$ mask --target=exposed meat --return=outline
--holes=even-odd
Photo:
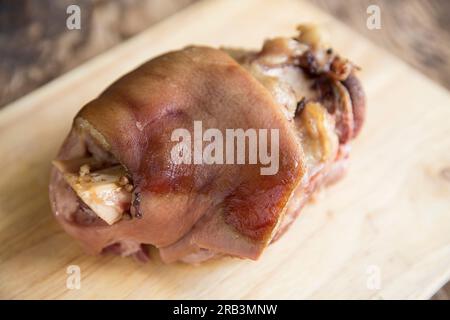
[[[191,47],[157,57],[115,82],[96,99],[85,106],[75,118],[74,125],[59,154],[51,176],[50,197],[55,215],[65,230],[74,237],[91,253],[111,252],[123,255],[133,255],[140,260],[147,260],[145,245],[158,247],[163,261],[197,263],[219,256],[235,256],[243,258],[257,259],[268,245],[286,230],[314,191],[321,186],[336,180],[343,173],[348,155],[348,143],[360,129],[364,118],[365,103],[362,88],[355,74],[355,66],[322,45],[315,28],[302,26],[297,38],[278,38],[266,41],[260,52],[240,50]],[[257,129],[279,129],[279,171],[274,175],[261,175],[262,164],[175,164],[171,159],[171,135],[177,127],[193,131],[193,121],[202,120],[204,130],[212,128],[225,132],[226,128]]]
[[[360,82],[354,73],[355,72],[351,72],[348,77],[342,82],[348,91],[351,99],[352,104],[353,118],[354,122],[353,133],[353,139],[360,132],[365,116],[366,105],[364,92]]]
[[[82,208],[85,212],[87,208],[91,210],[98,216],[110,225],[120,220],[125,212],[129,211],[131,202],[131,194],[132,188],[126,175],[126,171],[121,165],[105,168],[91,172],[91,168],[103,166],[94,157],[89,158],[81,158],[70,160],[58,160],[53,162],[54,166],[58,169],[63,176],[65,180],[75,192],[82,202]]]

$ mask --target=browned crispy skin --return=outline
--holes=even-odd
[[[104,247],[126,238],[131,238],[143,243],[164,247],[176,242],[196,224],[196,234],[191,241],[205,249],[252,258],[257,258],[268,243],[291,193],[302,176],[302,150],[290,123],[286,122],[282,113],[264,87],[223,51],[204,47],[191,47],[184,50],[169,53],[152,60],[114,83],[96,99],[85,106],[75,118],[87,121],[106,141],[105,148],[127,168],[134,182],[139,201],[136,209],[142,217],[108,226],[79,227],[75,223],[68,227],[88,247],[94,247],[97,252]],[[226,128],[275,128],[280,130],[280,161],[279,172],[273,176],[260,175],[260,165],[173,165],[170,160],[171,134],[177,127],[192,130],[193,120],[202,120],[204,129],[217,128],[224,132]]]
[[[349,153],[349,143],[360,131],[365,115],[365,98],[354,65],[321,45],[314,29],[301,27],[299,38],[278,38],[267,41],[260,52],[239,50],[221,50],[204,47],[191,47],[168,53],[153,59],[115,82],[96,99],[84,106],[75,118],[73,127],[58,156],[60,160],[75,159],[92,156],[106,167],[121,164],[127,172],[133,190],[130,212],[117,222],[109,226],[79,198],[63,178],[61,171],[53,169],[50,187],[50,198],[55,215],[67,232],[80,241],[89,253],[113,252],[125,255],[135,254],[142,261],[145,257],[143,245],[157,246],[164,262],[182,261],[196,263],[215,257],[225,255],[256,259],[270,242],[275,241],[289,226],[313,193],[322,186],[336,181],[344,173]],[[202,120],[203,129],[216,128],[223,132],[228,128],[279,129],[279,173],[266,176],[260,173],[261,165],[237,165],[175,164],[170,160],[172,146],[171,135],[176,128],[187,128],[193,137],[193,122]]]

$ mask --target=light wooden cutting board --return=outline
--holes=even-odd
[[[201,298],[428,298],[450,278],[450,94],[400,61],[374,46],[317,9],[299,1],[235,1],[221,0],[197,4],[178,14],[14,103],[0,112],[0,150],[2,169],[0,177],[0,298]],[[162,265],[156,252],[152,252],[153,261],[147,264],[139,264],[130,259],[109,256],[93,257],[85,255],[75,241],[65,234],[52,217],[49,206],[47,186],[50,163],[68,130],[73,116],[82,105],[94,97],[116,78],[157,54],[191,44],[229,45],[258,48],[266,37],[278,35],[293,35],[296,23],[318,21],[330,32],[333,46],[364,68],[361,74],[368,98],[367,121],[360,137],[355,141],[348,174],[342,181],[321,193],[316,202],[309,205],[286,235],[268,249],[258,262],[225,259],[207,263],[198,267],[180,264]],[[75,264],[81,269],[81,289],[72,291],[66,288],[67,268]]]

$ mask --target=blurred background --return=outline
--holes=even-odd
[[[39,0],[0,0],[0,108],[32,91],[93,57],[118,44],[165,18],[200,0]],[[303,0],[310,2],[326,11],[368,38],[378,45],[383,47],[446,88],[450,88],[450,2],[449,0]],[[81,19],[82,31],[67,32],[66,23],[67,16],[66,9],[70,4],[77,4],[81,9]],[[373,4],[379,5],[381,12],[382,29],[370,30],[366,27],[367,7]],[[432,299],[450,299],[450,284],[446,285]]]

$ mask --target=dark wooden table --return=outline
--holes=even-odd
[[[24,95],[102,52],[121,42],[197,0],[129,0],[125,1],[103,0],[0,0],[0,107]],[[385,48],[445,87],[450,89],[450,0],[308,0],[336,17],[380,46]],[[66,32],[66,8],[71,4],[77,4],[81,10],[81,27],[84,32]],[[379,6],[381,14],[381,29],[369,30],[366,25],[367,7],[374,4]],[[435,295],[433,299],[450,299],[450,283]]]

